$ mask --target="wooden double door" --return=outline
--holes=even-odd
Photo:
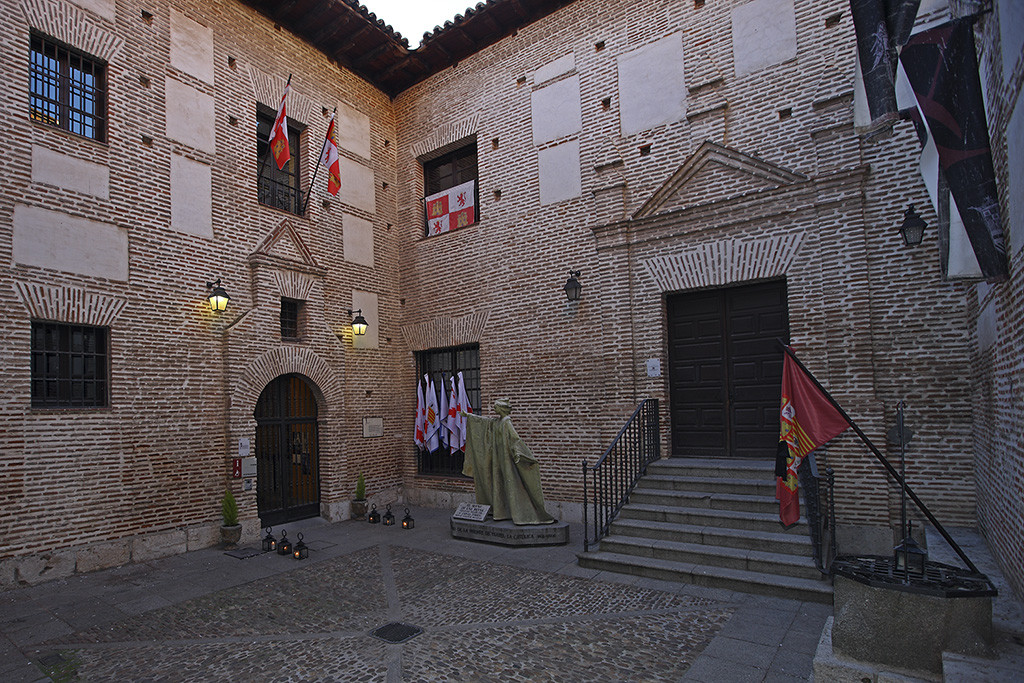
[[[673,457],[697,457],[774,458],[779,432],[779,415],[783,352],[776,340],[789,341],[788,314],[785,281],[762,283],[670,295],[667,299],[669,374],[672,451]]]
[[[258,513],[264,527],[320,515],[319,466],[317,431],[317,405],[314,393],[308,381],[300,375],[290,374],[275,378],[262,392],[254,412],[256,421],[257,493]]]

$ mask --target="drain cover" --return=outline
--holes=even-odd
[[[380,627],[371,632],[371,635],[389,643],[395,644],[404,642],[422,633],[422,629],[404,623],[393,622]]]

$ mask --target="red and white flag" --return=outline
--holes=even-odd
[[[448,393],[442,376],[440,388],[440,404],[438,414],[438,433],[440,445],[445,448],[449,448],[449,439],[450,433],[447,427],[447,422],[449,410],[448,403]]]
[[[460,411],[458,415],[459,443],[459,449],[465,451],[467,428],[467,419],[461,412],[472,414],[472,409],[466,393],[463,372],[458,372],[458,404]]]
[[[424,439],[426,449],[432,453],[439,449],[439,436],[438,432],[440,424],[440,417],[438,413],[438,407],[435,388],[432,380],[428,380],[428,376],[425,376],[426,387],[425,394]]]
[[[290,78],[286,85],[268,141],[271,152],[280,171],[290,159],[290,153],[288,139],[286,106],[286,102],[290,89]]]
[[[340,160],[336,138],[335,118],[335,114],[332,114],[320,162],[328,171],[328,192],[332,195],[336,196],[341,187],[340,168]]]
[[[475,223],[475,181],[472,180],[427,197],[424,200],[429,235],[437,235],[461,228]]]
[[[425,442],[424,433],[425,412],[424,391],[421,383],[417,380],[417,403],[415,421],[414,444],[419,447],[423,447]]]
[[[459,428],[459,412],[461,408],[458,401],[457,380],[455,376],[450,377],[450,388],[448,406],[448,412],[446,417],[445,426],[449,434],[449,443],[452,451],[456,451],[461,449],[461,436]]]

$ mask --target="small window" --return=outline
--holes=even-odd
[[[437,393],[443,385],[450,387],[449,378],[462,371],[467,397],[474,413],[479,413],[481,400],[479,346],[474,344],[466,346],[427,350],[416,353],[418,377],[421,381],[424,375],[428,375],[433,382]],[[423,449],[418,449],[418,474],[425,475],[463,477],[464,453],[442,446],[433,454]],[[438,393],[438,405],[440,401]]]
[[[33,321],[31,339],[31,402],[33,407],[52,408],[94,408],[108,406],[108,375],[109,359],[108,328],[48,322]]]
[[[304,302],[299,300],[289,299],[281,299],[280,322],[282,339],[289,340],[296,340],[302,337],[303,330],[303,316]]]
[[[30,41],[30,78],[29,99],[30,115],[33,120],[52,125],[75,134],[100,141],[106,141],[106,69],[103,63],[47,38],[32,34]]]
[[[303,209],[300,182],[300,132],[289,124],[288,128],[288,138],[290,157],[282,169],[278,169],[277,164],[269,153],[269,135],[274,122],[275,114],[258,111],[257,119],[258,202],[262,204],[300,215]]]
[[[475,141],[460,148],[423,163],[425,199],[425,232],[427,236],[442,234],[475,223],[479,219],[477,146]]]

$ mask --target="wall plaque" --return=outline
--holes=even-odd
[[[383,427],[383,417],[363,417],[363,437],[369,438],[376,437],[382,437],[384,432]]]

